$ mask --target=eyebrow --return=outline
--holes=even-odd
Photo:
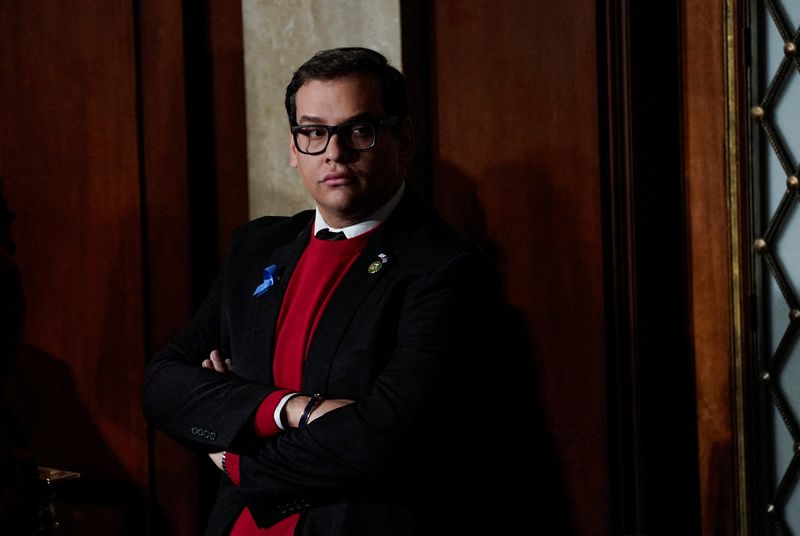
[[[320,117],[314,116],[302,115],[298,120],[298,124],[304,124],[315,125],[320,124],[324,125],[325,124]],[[362,112],[346,119],[339,124],[349,123],[355,121],[366,119],[370,119],[376,117],[370,112]]]

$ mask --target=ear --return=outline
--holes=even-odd
[[[298,166],[298,153],[295,145],[293,136],[290,131],[289,135],[290,157],[289,162],[292,167],[297,168]]]
[[[406,117],[399,127],[397,135],[399,142],[399,155],[401,163],[406,164],[410,161],[413,156],[414,148],[414,134],[413,123],[410,117]]]

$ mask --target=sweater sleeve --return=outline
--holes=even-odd
[[[226,457],[225,469],[228,476],[234,485],[239,486],[240,484],[240,457],[237,453],[227,452]]]
[[[260,404],[256,412],[254,420],[255,433],[260,437],[268,437],[276,435],[281,431],[279,424],[280,416],[276,414],[282,408],[285,403],[293,392],[284,389],[280,389],[269,394]]]

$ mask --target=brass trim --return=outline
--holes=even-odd
[[[742,242],[739,207],[741,186],[739,143],[740,129],[740,83],[742,76],[738,53],[740,42],[739,0],[725,0],[725,57],[726,133],[726,166],[728,185],[728,205],[730,237],[731,269],[732,326],[731,355],[733,371],[735,440],[736,444],[736,492],[738,527],[738,536],[748,536],[747,470],[745,454],[746,443],[744,385],[745,378],[744,319],[743,304],[745,300],[744,284],[741,263]]]

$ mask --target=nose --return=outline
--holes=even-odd
[[[346,151],[346,147],[341,143],[339,133],[335,133],[330,137],[326,152],[326,159],[333,161],[338,161],[342,158]]]

